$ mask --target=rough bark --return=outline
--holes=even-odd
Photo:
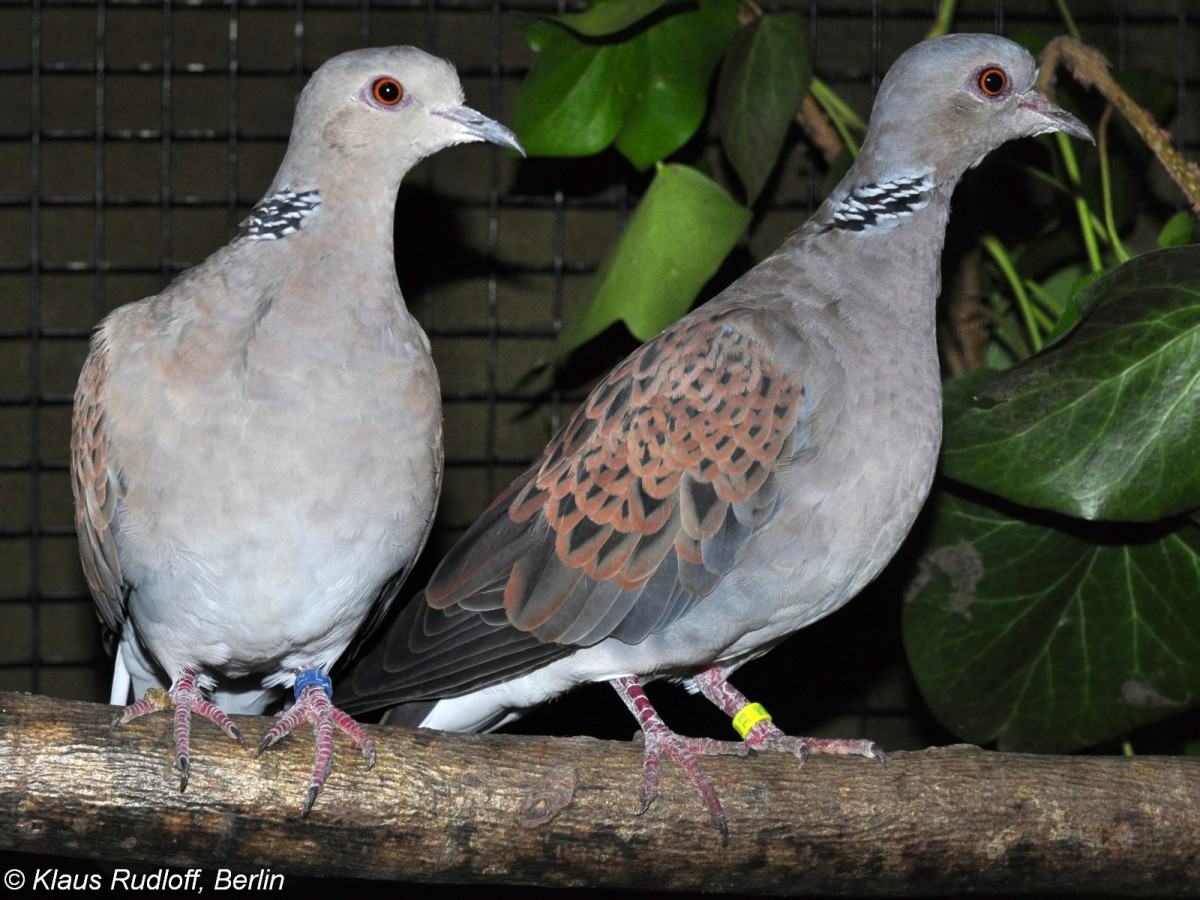
[[[660,796],[645,814],[638,816],[642,750],[636,745],[592,740],[459,735],[374,727],[379,761],[370,771],[349,741],[339,736],[334,774],[308,820],[299,815],[312,753],[312,739],[302,733],[256,759],[203,721],[193,728],[192,775],[185,794],[179,792],[172,761],[170,716],[156,715],[112,729],[112,708],[21,694],[0,694],[0,849],[131,863],[364,878],[764,893],[906,894],[1057,891],[1115,893],[1190,894],[1200,890],[1200,758],[1057,757],[992,753],[965,746],[896,754],[884,765],[865,759],[812,757],[806,764],[773,755],[706,759],[730,819],[730,840],[724,847],[698,796],[677,765],[664,760]],[[270,719],[237,720],[252,747],[270,725]]]

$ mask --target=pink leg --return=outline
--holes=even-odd
[[[256,753],[256,757],[305,722],[314,724],[315,735],[315,757],[302,816],[307,817],[332,768],[334,752],[333,733],[335,726],[354,740],[367,760],[368,769],[376,763],[376,748],[373,740],[363,727],[347,714],[331,703],[332,684],[327,675],[315,669],[301,669],[297,676],[297,700],[264,737]]]
[[[877,744],[868,740],[811,738],[788,736],[768,719],[762,719],[753,725],[745,735],[745,745],[753,749],[790,752],[805,760],[809,752],[843,755],[855,755],[887,761],[885,753]],[[750,704],[749,700],[726,680],[726,675],[722,667],[716,666],[701,672],[692,679],[703,695],[732,718]]]
[[[196,672],[185,669],[169,690],[150,689],[143,698],[126,707],[114,721],[114,725],[127,723],[142,716],[156,711],[174,709],[174,733],[176,748],[176,758],[174,766],[180,773],[180,791],[186,789],[190,768],[190,749],[191,715],[195,713],[213,722],[228,736],[245,747],[245,742],[237,728],[220,708],[204,697],[196,683]]]
[[[623,676],[609,681],[640,724],[645,745],[644,758],[644,776],[641,813],[645,811],[656,797],[661,755],[665,753],[682,766],[693,782],[709,810],[712,820],[722,833],[723,844],[728,838],[727,821],[713,782],[701,765],[696,755],[712,755],[721,754],[746,755],[746,745],[739,742],[726,742],[705,738],[689,738],[678,735],[668,728],[654,709],[637,678],[633,676]]]

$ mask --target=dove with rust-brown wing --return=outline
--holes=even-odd
[[[118,309],[100,323],[78,385],[73,418],[72,461],[77,525],[84,571],[107,635],[118,643],[112,703],[127,704],[131,685],[141,697],[123,710],[121,723],[160,709],[173,709],[175,763],[183,789],[189,777],[192,715],[200,715],[242,741],[226,712],[263,713],[290,688],[296,700],[260,745],[260,752],[306,721],[315,727],[316,747],[304,808],[307,815],[332,768],[334,727],[347,732],[373,761],[371,736],[332,703],[328,671],[356,637],[380,619],[427,537],[442,477],[440,394],[426,336],[406,310],[393,263],[393,224],[399,183],[418,160],[454,144],[484,140],[519,150],[512,132],[462,104],[463,91],[452,65],[411,47],[358,50],[335,57],[315,72],[300,97],[288,149],[275,180],[232,241],[156,295]]]
[[[940,444],[941,392],[934,323],[942,249],[953,189],[965,171],[1006,140],[1052,131],[1091,138],[1081,123],[1034,92],[1036,69],[1032,56],[1012,42],[991,35],[955,35],[921,43],[901,56],[882,82],[862,150],[847,175],[817,212],[772,255],[716,297],[641,347],[599,385],[530,469],[497,499],[448,554],[428,584],[342,683],[339,700],[347,710],[390,707],[386,721],[454,730],[493,729],[582,682],[609,681],[637,719],[645,738],[644,804],[653,800],[663,752],[686,768],[721,830],[726,820],[714,786],[697,758],[706,753],[777,749],[803,756],[812,750],[883,758],[873,742],[789,737],[726,680],[733,670],[851,599],[887,564],[910,529],[930,489]],[[655,677],[682,680],[728,713],[743,742],[681,737],[663,724],[641,687]]]

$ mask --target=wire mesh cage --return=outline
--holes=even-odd
[[[533,57],[517,29],[522,16],[563,12],[567,6],[530,0],[109,0],[0,1],[0,689],[92,700],[106,698],[109,668],[78,561],[67,467],[71,400],[91,329],[110,309],[152,293],[225,242],[270,181],[286,144],[296,94],[315,67],[337,52],[369,45],[414,44],[456,63],[470,104],[503,121]],[[580,162],[513,159],[492,148],[470,147],[426,161],[405,181],[395,252],[405,297],[431,338],[444,392],[448,474],[423,574],[460,531],[538,453],[592,378],[634,344],[610,334],[574,378],[527,377],[532,363],[544,358],[647,181],[614,155]],[[890,748],[918,747],[944,736],[920,711],[900,650],[897,585],[888,583],[787,646],[787,668],[747,670],[748,684],[800,680],[804,726],[811,732],[869,736]],[[1077,0],[1070,5],[1087,40],[1105,50],[1117,69],[1152,69],[1175,88],[1172,134],[1193,159],[1200,141],[1200,54],[1187,0]],[[852,106],[865,114],[879,78],[899,52],[924,37],[937,5],[929,0],[797,0],[779,5],[805,13],[814,67]],[[764,256],[820,202],[826,188],[826,168],[797,133],[737,256],[713,284]],[[1061,31],[1059,14],[1049,0],[963,0],[954,23],[959,31]],[[629,725],[614,702],[612,734],[628,737]],[[559,721],[535,717],[527,730],[566,729]]]

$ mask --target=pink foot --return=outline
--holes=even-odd
[[[242,747],[246,745],[241,733],[222,710],[204,697],[196,683],[196,672],[185,669],[168,692],[155,688],[150,689],[143,698],[126,707],[121,714],[113,721],[113,725],[124,724],[142,716],[156,711],[174,709],[174,733],[176,748],[176,758],[174,766],[180,773],[180,791],[186,790],[190,768],[190,748],[191,714],[195,713],[213,722],[228,736],[239,743]]]
[[[302,815],[307,817],[332,768],[334,751],[333,742],[334,725],[352,738],[360,747],[370,769],[376,763],[376,749],[373,739],[354,719],[331,703],[332,683],[326,674],[316,669],[301,669],[297,676],[295,688],[296,701],[264,737],[256,753],[256,757],[304,722],[314,724],[316,746],[314,763]]]
[[[746,755],[748,749],[744,743],[721,741],[705,738],[688,738],[672,732],[657,714],[636,677],[624,676],[610,680],[611,684],[641,725],[641,732],[634,738],[644,740],[644,778],[640,814],[646,811],[657,795],[661,757],[664,752],[686,771],[707,806],[714,825],[721,831],[723,844],[728,842],[728,828],[727,821],[714,784],[697,759],[697,755]]]
[[[810,752],[839,755],[856,755],[886,761],[886,754],[877,744],[869,740],[812,738],[786,735],[767,718],[758,718],[744,733],[744,744],[751,749],[793,753],[804,761]],[[694,677],[693,682],[702,694],[733,719],[753,704],[727,681],[724,670],[719,666],[705,670]]]

